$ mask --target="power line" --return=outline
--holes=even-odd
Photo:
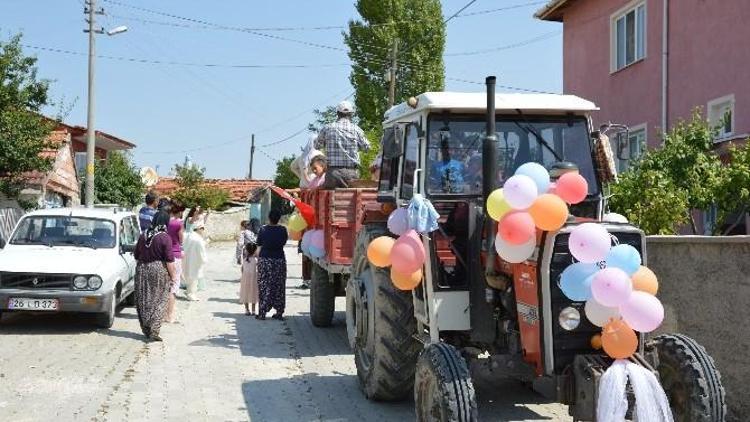
[[[306,126],[290,135],[287,136],[279,140],[262,145],[261,145],[257,147],[263,148],[272,146],[277,145],[292,139],[304,132],[307,131],[307,124]]]
[[[324,68],[349,66],[349,63],[321,64],[231,64],[209,63],[180,62],[170,61],[165,61],[121,56],[95,55],[95,57],[105,59],[138,63],[146,64],[167,65],[198,67],[229,68],[242,68],[246,69],[259,68],[272,68],[276,69],[281,68]],[[87,53],[55,48],[38,46],[26,44],[21,45],[26,48],[71,55],[84,56],[88,56]]]
[[[446,24],[451,20],[457,16],[463,11],[469,7],[477,1],[478,0],[471,0],[465,5],[452,15],[446,19],[445,19],[443,23]]]
[[[542,1],[534,1],[526,3],[490,9],[481,10],[473,12],[460,14],[454,17],[457,18],[461,18],[489,14],[509,10],[533,6],[536,5],[545,4],[549,1],[546,0]]]
[[[502,46],[479,50],[465,52],[451,53],[445,53],[444,56],[446,57],[465,56],[485,54],[516,48],[528,45],[534,43],[560,35],[562,31],[555,30],[529,39]]]

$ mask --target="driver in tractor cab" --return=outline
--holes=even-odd
[[[326,189],[345,188],[350,187],[352,181],[359,178],[360,156],[360,151],[366,151],[370,150],[370,145],[362,129],[353,123],[354,105],[348,101],[343,101],[336,106],[337,121],[323,126],[314,143],[314,148],[326,150],[327,166],[326,178],[321,188]]]
[[[449,131],[445,130],[441,130],[438,134],[440,138],[440,160],[436,161],[432,164],[432,170],[430,174],[430,181],[432,192],[453,193],[463,193],[464,189],[464,182],[465,168],[463,163],[453,157],[450,141],[451,135]]]

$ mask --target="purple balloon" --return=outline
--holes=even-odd
[[[311,235],[313,234],[314,230],[306,230],[303,235],[302,239],[301,240],[301,247],[303,254],[309,254],[309,249],[311,242]]]
[[[635,330],[643,333],[647,333],[653,331],[660,326],[664,318],[664,309],[662,303],[654,296],[642,291],[634,291],[630,296],[629,300],[620,306],[620,312],[623,318],[628,325]]]
[[[536,184],[531,177],[524,175],[514,175],[505,182],[503,188],[503,194],[506,201],[513,209],[520,210],[524,210],[529,208],[538,196],[539,192]]]
[[[311,233],[310,239],[310,247],[318,249],[325,250],[325,238],[323,230],[316,230]]]
[[[406,208],[398,208],[391,213],[388,218],[387,225],[390,232],[398,236],[400,236],[409,230],[409,223],[408,212]]]
[[[620,269],[616,268],[607,268],[600,271],[594,275],[591,287],[593,297],[599,304],[609,307],[617,307],[627,302],[631,296],[632,290],[632,283],[628,275]]]
[[[611,238],[608,232],[604,226],[593,223],[585,223],[578,226],[571,231],[569,242],[569,248],[572,255],[580,262],[593,263],[604,261],[611,247]]]
[[[309,251],[310,255],[314,258],[323,258],[326,254],[325,250],[323,249],[317,248],[314,246],[310,246]]]

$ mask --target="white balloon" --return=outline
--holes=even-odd
[[[534,253],[536,246],[536,237],[532,237],[528,242],[520,245],[513,245],[505,242],[499,234],[495,237],[495,247],[498,254],[502,259],[510,263],[520,263],[530,258]]]
[[[587,319],[596,326],[601,327],[607,324],[610,318],[620,318],[620,310],[616,307],[607,307],[599,303],[594,299],[592,298],[586,301],[584,309]]]
[[[608,213],[603,216],[603,221],[607,222],[618,223],[622,223],[626,224],[628,223],[628,219],[624,216],[620,214],[616,213]]]
[[[524,175],[515,175],[511,177],[504,183],[503,190],[504,197],[506,201],[513,209],[520,210],[528,209],[531,206],[538,196],[538,189],[536,184],[531,177]]]

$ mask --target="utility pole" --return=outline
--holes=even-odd
[[[392,44],[391,55],[391,67],[389,71],[389,83],[390,81],[389,90],[388,104],[390,108],[394,105],[395,99],[396,76],[397,68],[398,38],[395,38]]]
[[[248,179],[252,179],[253,169],[253,164],[255,148],[255,138],[253,133],[251,139],[250,159],[249,164]]]
[[[95,105],[94,79],[95,73],[95,18],[98,13],[102,13],[96,10],[95,0],[88,0],[87,2],[88,24],[88,29],[84,31],[88,33],[89,42],[88,55],[88,94],[87,117],[87,130],[86,141],[87,149],[85,193],[85,204],[87,208],[92,208],[94,200],[94,178],[95,132],[95,113],[94,109]]]
[[[95,20],[96,15],[104,15],[103,9],[96,10],[96,0],[86,0],[86,5],[83,13],[87,15],[86,20],[88,24],[88,28],[83,31],[88,34],[89,41],[88,52],[88,90],[87,119],[86,150],[87,157],[86,162],[85,191],[85,206],[92,209],[95,195],[94,184],[95,154],[95,35],[105,33],[110,36],[116,35],[127,31],[127,26],[120,26],[105,32],[101,27],[97,28]]]

